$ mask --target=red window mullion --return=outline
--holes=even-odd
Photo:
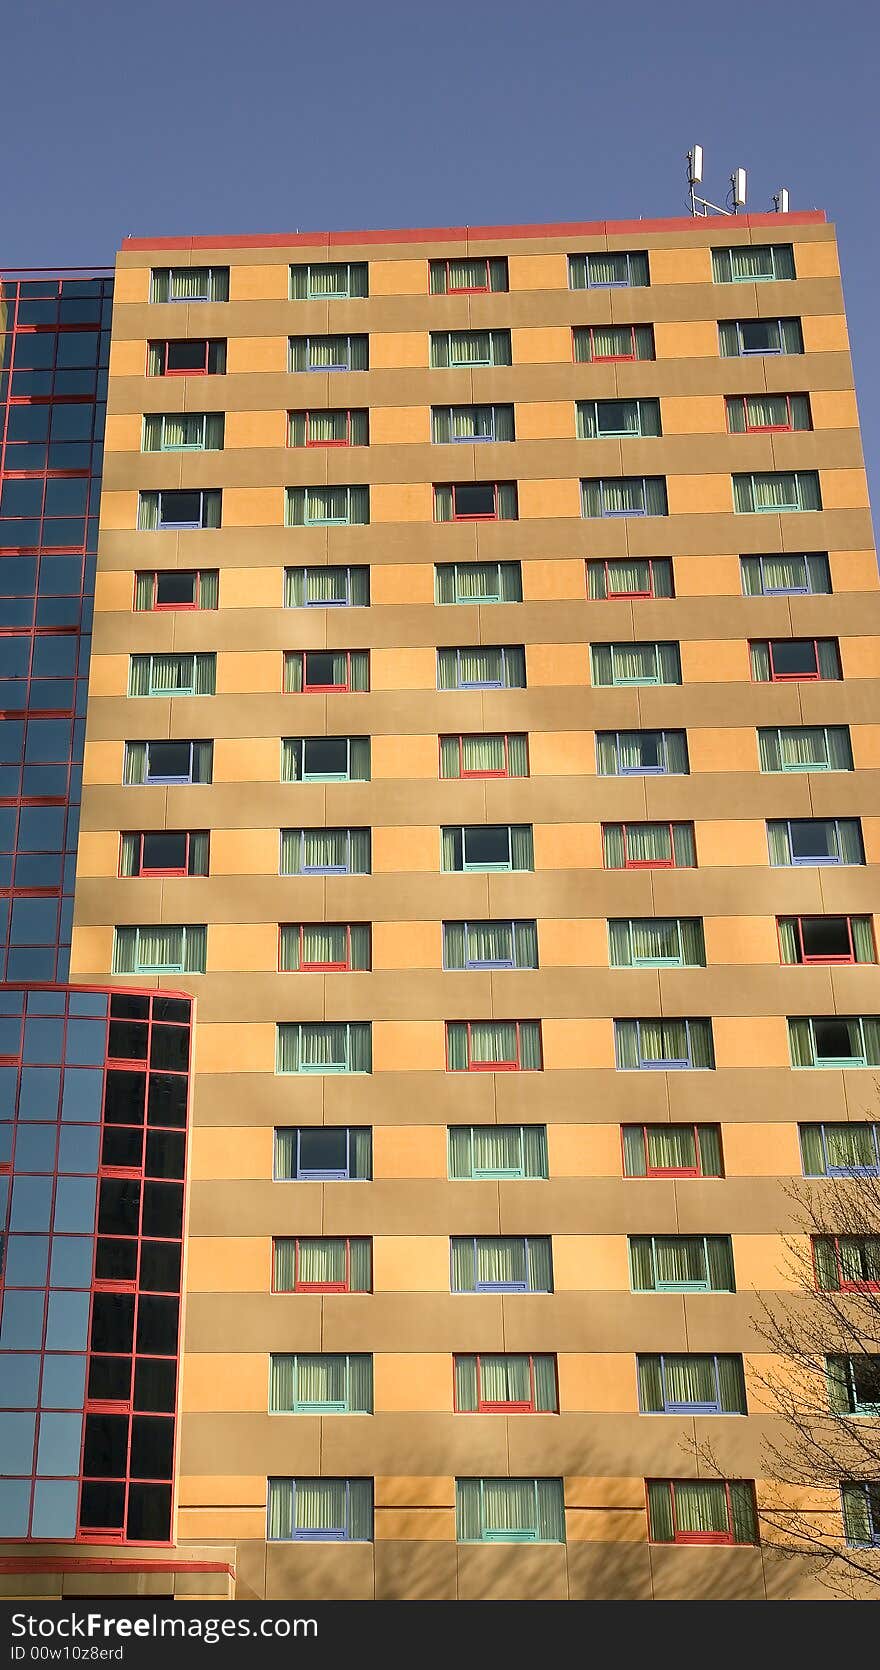
[[[446,273],[446,294],[480,294],[489,292],[489,280],[488,259],[484,261],[486,282],[482,285],[460,286],[452,286],[450,281],[451,275],[451,262],[447,259],[445,263]]]
[[[294,1271],[294,1291],[305,1293],[338,1293],[351,1291],[351,1272],[350,1237],[344,1237],[345,1253],[345,1278],[343,1283],[305,1283],[301,1281],[299,1272],[300,1266],[300,1237],[295,1238]]]
[[[624,592],[616,591],[612,593],[609,586],[609,573],[610,563],[606,558],[603,563],[605,578],[606,598],[625,599],[633,598],[638,599],[654,597],[654,580],[653,559],[648,559],[650,583],[647,591],[636,591]]]
[[[819,681],[821,677],[818,656],[818,640],[806,640],[812,642],[815,662],[815,671],[799,673],[777,673],[774,665],[773,648],[773,640],[768,640],[768,652],[772,682]]]
[[[598,363],[606,363],[626,361],[634,361],[636,357],[635,344],[634,326],[629,326],[631,337],[631,347],[632,351],[628,354],[618,355],[596,355],[594,351],[594,328],[591,324],[589,328],[591,355],[591,362]]]
[[[624,869],[638,869],[671,868],[676,867],[672,823],[667,823],[670,855],[668,859],[660,860],[651,859],[645,860],[631,859],[629,855],[627,832],[627,822],[622,823],[624,850]]]
[[[351,447],[351,409],[346,409],[346,429],[345,438],[340,440],[332,439],[311,440],[310,435],[311,410],[307,410],[305,414],[305,431],[306,435],[305,446],[313,448]]]
[[[489,1071],[511,1071],[520,1070],[521,1064],[520,1039],[520,1029],[519,1022],[514,1023],[516,1031],[516,1055],[514,1060],[480,1062],[476,1063],[472,1060],[471,1041],[471,1024],[469,1020],[466,1024],[467,1030],[467,1047],[468,1071],[476,1072]]]
[[[478,522],[487,522],[491,520],[498,520],[498,482],[492,484],[493,490],[493,503],[494,507],[492,513],[482,513],[474,514],[464,513],[460,515],[457,510],[457,484],[452,484],[453,508],[453,521]],[[475,485],[471,482],[466,485]]]

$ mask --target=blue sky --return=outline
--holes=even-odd
[[[765,210],[780,183],[789,186],[792,208],[822,207],[837,224],[869,470],[880,444],[880,357],[876,274],[880,266],[880,234],[872,165],[878,157],[876,117],[880,13],[863,0],[766,1],[614,0],[450,0],[431,6],[407,0],[309,0],[21,0],[6,10],[3,27],[6,184],[0,228],[0,266],[110,263],[122,236],[651,217],[685,212],[684,153],[695,138],[705,145],[709,196],[723,191],[734,164],[749,168],[751,209]]]

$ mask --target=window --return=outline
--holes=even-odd
[[[528,740],[526,733],[479,733],[440,736],[440,778],[528,777],[529,773]]]
[[[479,1353],[454,1355],[454,1408],[456,1412],[493,1413],[558,1413],[558,1397],[555,1355],[522,1353]]]
[[[740,557],[742,590],[744,596],[765,595],[770,596],[812,594],[831,594],[832,588],[828,557],[826,553],[791,553],[774,555]]]
[[[633,822],[602,825],[604,867],[631,869],[689,867],[696,867],[694,828],[693,823]]]
[[[441,870],[445,872],[458,871],[471,872],[532,871],[534,866],[532,825],[479,825],[475,826],[444,826],[441,830]]]
[[[844,726],[785,726],[758,728],[758,739],[760,767],[762,772],[789,772],[853,770],[853,763],[849,727]]]
[[[803,1172],[805,1177],[847,1177],[855,1175],[880,1175],[880,1126],[875,1122],[854,1121],[840,1124],[820,1122],[800,1125],[799,1132]]]
[[[740,1354],[694,1354],[637,1354],[637,1367],[640,1411],[644,1413],[689,1414],[747,1414],[747,1407],[742,1358]]]
[[[119,873],[121,877],[189,876],[206,876],[209,872],[209,831],[184,831],[160,830],[156,831],[125,833],[121,834]]]
[[[431,331],[430,336],[430,364],[432,368],[447,368],[470,367],[485,365],[510,365],[512,361],[510,331],[506,329],[496,330],[475,330]]]
[[[285,573],[284,607],[367,607],[370,601],[369,566],[300,567],[286,568]]]
[[[369,690],[369,651],[365,650],[317,651],[289,651],[284,654],[283,688],[285,693],[341,692],[365,692]]]
[[[655,358],[654,332],[652,325],[591,325],[572,328],[573,358],[576,363],[620,361],[651,360]]]
[[[490,258],[441,259],[429,261],[429,289],[431,294],[490,292],[507,291],[509,287],[507,259],[503,257]]]
[[[821,1291],[860,1292],[875,1292],[880,1290],[880,1236],[839,1236],[825,1235],[811,1237],[812,1250],[817,1289]]]
[[[597,686],[667,684],[681,684],[680,646],[675,642],[643,643],[619,643],[593,644],[590,649],[592,683]]]
[[[702,918],[655,917],[640,919],[612,919],[608,921],[609,944],[610,967],[706,967],[706,956]]]
[[[128,695],[133,697],[185,695],[214,695],[216,688],[216,653],[157,654],[131,655],[130,660]]]
[[[517,519],[518,513],[516,482],[466,482],[434,486],[434,518],[435,522]]]
[[[697,1235],[629,1236],[631,1279],[633,1292],[735,1292],[735,1285],[732,1245],[730,1235],[709,1236]]]
[[[275,1180],[370,1180],[372,1176],[372,1130],[368,1127],[317,1126],[313,1127],[276,1128],[274,1139],[274,1166],[273,1175]]]
[[[459,970],[530,969],[538,968],[537,924],[535,920],[491,920],[487,921],[447,921],[443,923],[443,965],[445,969]]]
[[[277,1024],[276,1073],[357,1074],[372,1072],[371,1041],[371,1026],[369,1022],[346,1023],[295,1022]]]
[[[178,490],[144,491],[138,495],[138,528],[142,531],[213,529],[221,527],[222,491],[218,490]]]
[[[662,597],[674,597],[673,565],[670,559],[625,559],[591,560],[587,562],[588,597],[592,600]]]
[[[586,254],[570,255],[568,259],[570,289],[583,289],[631,287],[642,287],[650,285],[648,252],[618,252],[602,251]]]
[[[280,928],[280,970],[308,972],[359,971],[369,970],[371,966],[371,924],[322,923],[282,924]]]
[[[364,262],[324,262],[290,265],[290,298],[294,300],[301,299],[337,299],[362,298],[368,296],[368,264]]]
[[[365,334],[352,335],[324,335],[290,336],[288,368],[291,373],[304,372],[365,371],[369,368],[369,337]]]
[[[287,487],[286,491],[285,512],[285,525],[291,526],[367,525],[370,520],[370,488],[364,486]]]
[[[736,475],[732,476],[734,509],[738,513],[778,513],[822,510],[822,505],[818,471],[777,471]]]
[[[872,920],[871,916],[826,916],[794,916],[777,918],[781,963],[786,964],[861,964],[876,963],[877,959]]]
[[[774,319],[766,318],[722,321],[718,324],[720,353],[722,357],[737,357],[763,355],[802,354],[804,350],[800,318],[791,317]]]
[[[169,452],[222,450],[224,445],[225,415],[221,413],[161,413],[145,414],[143,421],[142,450],[146,452]]]
[[[630,775],[689,774],[689,766],[686,733],[680,730],[596,732],[597,770],[600,775]]]
[[[180,742],[147,741],[125,743],[123,782],[127,785],[154,785],[211,783],[212,779],[213,741]]]
[[[556,1478],[487,1478],[456,1478],[456,1539],[460,1543],[566,1543],[563,1480]]]
[[[153,268],[151,274],[150,303],[179,302],[224,302],[229,300],[229,267],[196,267],[182,266],[165,268]]]
[[[861,864],[865,862],[860,820],[856,818],[812,818],[787,820],[767,820],[769,856],[771,866],[846,864]]]
[[[711,1019],[706,1018],[692,1019],[669,1019],[650,1018],[614,1020],[616,1064],[618,1070],[642,1070],[715,1069]]]
[[[763,394],[747,396],[726,396],[727,429],[731,433],[754,433],[803,431],[812,429],[809,395],[805,394]]]
[[[320,828],[282,829],[279,873],[283,875],[365,875],[371,873],[371,831],[366,828]]]
[[[788,1024],[791,1065],[796,1068],[848,1068],[880,1065],[880,1018],[872,1016],[849,1018],[834,1015],[823,1017],[789,1017]]]
[[[462,405],[432,407],[432,440],[435,444],[491,442],[509,442],[515,439],[513,405]]]
[[[327,782],[370,781],[370,737],[334,737],[320,736],[297,739],[282,739],[281,782]]]
[[[846,1481],[841,1483],[841,1498],[845,1537],[848,1547],[880,1547],[880,1483],[873,1481]]]
[[[585,518],[660,515],[668,515],[666,482],[664,477],[638,477],[607,477],[581,480],[582,514]]]
[[[206,968],[207,926],[165,926],[153,925],[145,927],[115,927],[114,932],[113,961],[113,974],[204,973]]]
[[[372,1291],[372,1242],[370,1237],[297,1237],[277,1237],[273,1243],[273,1292],[333,1293],[352,1292],[368,1293]]]
[[[713,280],[717,283],[774,280],[778,281],[795,279],[793,248],[787,244],[761,246],[744,244],[726,248],[712,249]]]
[[[461,648],[439,648],[437,652],[437,681],[439,690],[526,688],[525,652],[523,646],[488,646],[474,645]]]
[[[346,447],[367,445],[369,441],[368,411],[364,409],[309,409],[288,412],[288,446],[293,447]]]
[[[368,1542],[373,1541],[373,1485],[371,1479],[343,1478],[297,1478],[269,1478],[267,1536],[269,1541]]]
[[[446,1054],[448,1071],[538,1071],[542,1069],[540,1022],[536,1021],[454,1021],[446,1023]]]
[[[451,1291],[477,1293],[553,1292],[551,1241],[549,1236],[491,1236],[454,1236],[450,1238],[451,1260]]]
[[[522,586],[521,565],[519,561],[505,562],[474,562],[435,564],[435,601],[439,604],[522,602]]]
[[[880,1356],[873,1355],[826,1356],[826,1366],[830,1406],[837,1414],[864,1415],[875,1418],[880,1414]]]
[[[660,1124],[656,1125],[625,1125],[621,1127],[624,1176],[631,1177],[722,1177],[723,1173],[720,1125]]]
[[[687,1480],[647,1480],[649,1536],[651,1542],[690,1545],[756,1545],[759,1541],[753,1484],[749,1481]]]
[[[656,399],[601,399],[576,401],[576,431],[579,438],[586,439],[602,438],[651,437],[661,436],[660,402]]]
[[[270,1353],[269,1412],[299,1414],[373,1414],[373,1355],[362,1353],[274,1353]]]
[[[549,1177],[546,1125],[464,1125],[448,1127],[448,1175],[453,1180],[545,1180]]]
[[[213,609],[218,608],[219,574],[217,569],[193,570],[139,571],[135,573],[134,609],[159,611]]]
[[[752,680],[764,682],[778,682],[797,679],[841,679],[841,669],[838,641],[832,638],[814,639],[783,638],[772,640],[754,640],[749,644]]]
[[[226,370],[226,339],[173,339],[167,340],[149,341],[147,351],[147,376],[204,375],[223,375]]]

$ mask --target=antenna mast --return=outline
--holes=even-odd
[[[713,214],[728,216],[735,215],[746,203],[747,177],[745,168],[736,168],[730,177],[730,207],[722,207],[699,195],[695,188],[702,185],[703,175],[703,147],[696,143],[687,154],[687,179],[691,214],[695,217],[706,217]]]

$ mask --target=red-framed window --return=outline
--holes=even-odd
[[[685,868],[696,867],[696,858],[693,822],[670,822],[662,821],[611,823],[602,825],[604,867],[630,869]]]
[[[559,1408],[556,1354],[543,1353],[456,1353],[453,1357],[453,1407],[455,1413],[557,1413]]]
[[[214,375],[224,374],[226,366],[226,339],[179,338],[154,340],[147,344],[147,375],[153,376]]]
[[[780,962],[784,964],[829,965],[877,962],[877,951],[871,916],[830,915],[777,917],[777,930],[780,952]]]
[[[372,1293],[372,1237],[327,1236],[305,1237],[274,1237],[273,1244],[273,1266],[271,1292],[280,1293]]]
[[[175,876],[206,876],[209,871],[210,831],[192,831],[158,830],[150,831],[121,832],[120,841],[119,876],[125,878]]]
[[[285,693],[364,693],[370,690],[370,656],[368,650],[298,650],[284,652],[284,667],[283,688]]]
[[[663,1480],[646,1480],[646,1501],[650,1542],[686,1545],[756,1545],[759,1540],[753,1481],[747,1480],[711,1480],[697,1479]]]
[[[369,440],[369,418],[367,409],[321,408],[292,410],[288,412],[288,446],[311,448],[340,448],[367,445]]]
[[[169,569],[140,571],[135,572],[133,607],[134,611],[175,612],[218,608],[218,570],[191,570]]]
[[[622,1171],[625,1177],[666,1178],[718,1178],[723,1176],[721,1128],[718,1124],[667,1124],[625,1124],[621,1126]]]
[[[438,522],[508,520],[518,518],[516,482],[465,482],[460,483],[434,484],[434,520]]]
[[[811,1247],[816,1287],[818,1291],[861,1292],[880,1292],[880,1235],[839,1236],[829,1235],[811,1236]]]
[[[371,966],[371,925],[367,923],[320,923],[281,924],[279,930],[279,972],[313,972],[368,971]]]
[[[529,776],[528,746],[528,733],[463,733],[439,736],[440,778],[456,777],[477,779],[521,777]]]
[[[837,639],[819,638],[781,638],[765,640],[753,640],[750,644],[750,655],[753,679],[760,682],[819,681],[825,679],[837,679],[841,677],[839,650]]]
[[[675,596],[672,560],[668,558],[588,559],[586,563],[587,575],[587,595],[592,600],[612,600],[670,598]]]
[[[733,433],[782,433],[808,430],[812,429],[809,394],[764,394],[755,396],[737,395],[726,397],[727,429]]]
[[[572,327],[572,355],[575,363],[608,363],[630,361],[654,357],[653,344],[653,326],[626,325],[608,326],[593,325]],[[614,352],[606,351],[613,346]]]
[[[469,294],[507,291],[509,287],[507,257],[468,257],[429,260],[429,293],[434,294]]]
[[[504,1072],[542,1070],[541,1026],[539,1021],[496,1021],[451,1021],[446,1023],[446,1071]]]

